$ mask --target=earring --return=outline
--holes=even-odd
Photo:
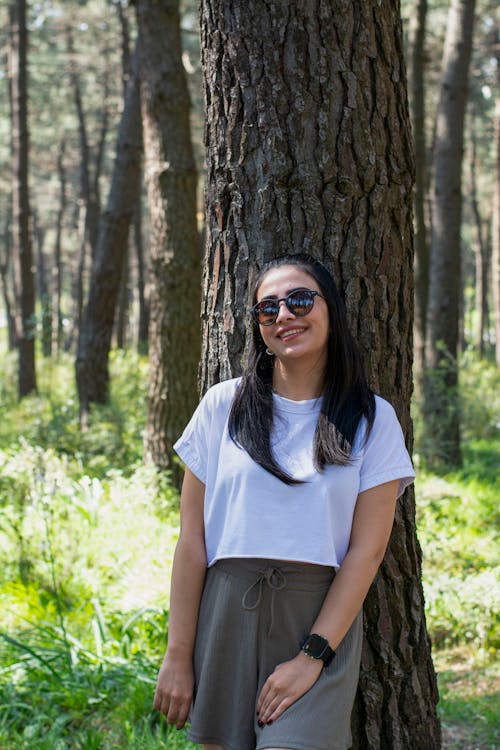
[[[266,348],[266,354],[270,356],[274,356],[274,353],[268,348]]]

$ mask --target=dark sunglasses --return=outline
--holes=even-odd
[[[274,324],[278,316],[281,302],[284,301],[288,310],[296,317],[303,317],[310,313],[314,305],[314,300],[316,296],[326,299],[319,292],[306,289],[298,289],[290,292],[286,297],[278,299],[270,298],[265,298],[252,307],[250,311],[254,319],[259,325],[266,326]]]

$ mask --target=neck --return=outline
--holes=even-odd
[[[277,359],[275,364],[273,376],[273,389],[277,394],[289,399],[297,401],[313,399],[321,396],[323,388],[323,379],[324,367],[317,363],[312,366],[307,366],[303,363],[284,363]]]

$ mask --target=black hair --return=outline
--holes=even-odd
[[[321,407],[314,439],[314,465],[318,471],[323,471],[326,465],[335,464],[346,465],[349,461],[352,445],[362,416],[367,420],[367,437],[371,429],[375,415],[374,395],[368,386],[357,347],[349,328],[344,304],[331,273],[320,261],[305,253],[277,257],[264,265],[254,284],[252,305],[256,304],[258,290],[266,273],[273,268],[289,265],[297,266],[316,280],[328,307],[329,327],[328,348]],[[273,378],[274,356],[268,354],[257,323],[253,318],[247,366],[236,392],[229,417],[229,433],[235,443],[247,451],[253,460],[282,481],[290,485],[302,483],[285,472],[274,459],[271,446],[271,433],[273,425]]]

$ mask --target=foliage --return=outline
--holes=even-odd
[[[192,748],[183,733],[169,728],[151,707],[156,673],[166,641],[169,568],[178,531],[177,494],[170,486],[169,477],[141,464],[146,363],[132,354],[112,354],[112,400],[110,406],[92,411],[89,435],[79,433],[71,364],[66,358],[43,369],[40,396],[18,404],[9,366],[0,387],[3,420],[0,432],[0,750],[109,749],[151,750],[163,747],[179,750]],[[488,423],[497,417],[496,374],[486,364],[466,359],[461,384],[469,441],[464,450],[464,469],[438,476],[418,470],[417,506],[429,629],[437,651],[441,696],[441,713],[449,747],[469,747],[462,741],[467,732],[476,739],[475,747],[492,747],[498,732],[493,706],[498,674],[492,661],[498,648],[498,545],[493,530],[498,521],[499,484],[494,427]],[[485,689],[465,690],[465,674],[473,668]],[[488,422],[486,438],[471,440],[481,424]],[[463,667],[465,649],[474,654],[474,660]],[[445,659],[441,648],[454,646],[453,657]]]
[[[437,397],[450,404],[450,410],[455,409],[458,401],[462,453],[466,453],[469,441],[475,439],[498,440],[500,436],[500,370],[491,362],[485,359],[480,359],[474,349],[467,349],[461,356],[458,363],[459,379],[458,391],[451,393],[438,373],[427,372],[427,376],[437,390]],[[415,431],[415,441],[416,459],[422,467],[428,459],[429,467],[435,463],[446,469],[446,442],[439,425],[432,426],[432,414],[424,415],[427,422],[424,430],[424,417],[419,404],[414,403],[412,411]],[[485,471],[483,461],[492,460],[498,462],[494,450],[489,460],[487,455],[480,458],[481,471]],[[470,454],[467,458],[468,471],[471,470],[470,461],[480,457],[474,452],[474,458]]]
[[[478,441],[467,445],[465,469],[439,477],[419,471],[417,487],[417,519],[423,554],[424,583],[427,620],[434,643],[440,647],[469,643],[482,653],[494,654],[500,646],[500,594],[497,584],[500,573],[500,560],[496,530],[499,521],[498,500],[500,478],[493,468],[497,447],[495,442]]]

